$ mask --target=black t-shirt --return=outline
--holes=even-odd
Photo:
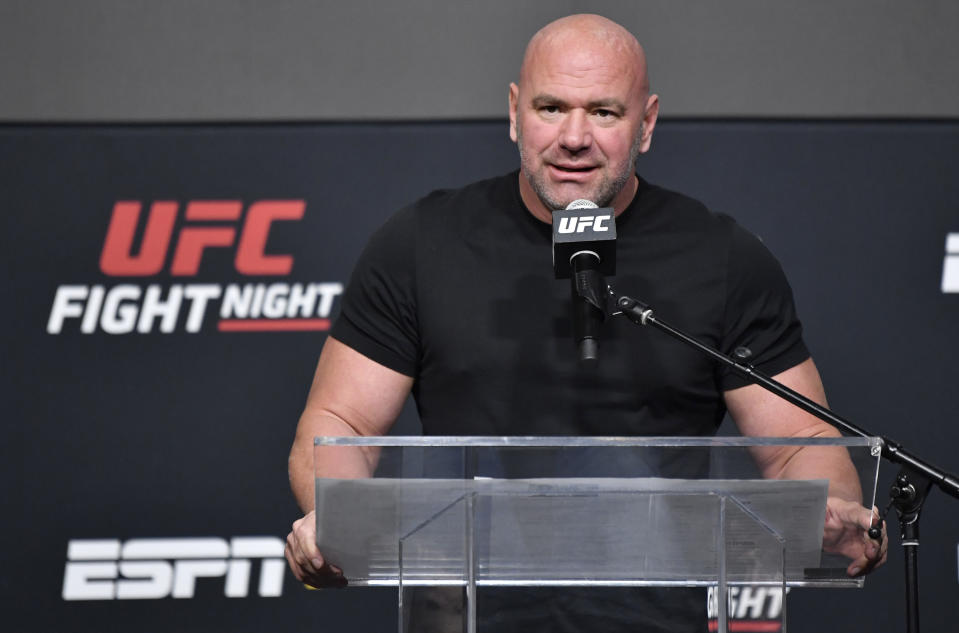
[[[726,413],[722,391],[745,385],[744,380],[659,331],[634,325],[621,316],[603,324],[598,367],[581,367],[572,338],[569,280],[554,280],[551,262],[551,228],[533,217],[521,201],[516,172],[459,189],[436,192],[397,213],[372,238],[355,269],[331,335],[372,360],[415,378],[414,395],[426,435],[711,435]],[[650,304],[659,318],[728,354],[741,345],[750,349],[752,365],[772,376],[808,358],[789,287],[777,261],[758,240],[725,215],[712,213],[697,201],[640,180],[638,194],[617,220],[617,274],[609,280],[618,291]],[[489,589],[480,592],[481,631],[667,631],[674,633],[705,630],[705,593],[701,590],[553,588]],[[420,591],[414,599],[415,631],[443,631],[460,621],[447,591]],[[651,475],[688,476],[704,464],[671,463]]]
[[[659,331],[634,325],[622,316],[608,319],[602,329],[598,367],[583,367],[577,360],[570,317],[570,282],[552,277],[551,227],[532,217],[520,199],[517,172],[455,190],[436,192],[397,213],[372,238],[352,274],[332,336],[380,364],[415,378],[414,393],[425,435],[706,435],[714,433],[725,412],[722,391],[745,385],[743,379]],[[777,261],[757,239],[725,215],[713,213],[693,199],[641,181],[632,204],[617,219],[617,275],[608,279],[616,290],[651,305],[657,317],[728,354],[741,345],[751,349],[750,363],[772,376],[808,358],[789,287]]]

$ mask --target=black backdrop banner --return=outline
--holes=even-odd
[[[354,261],[370,233],[395,209],[435,188],[454,186],[514,169],[518,160],[504,121],[471,123],[169,126],[0,126],[0,190],[7,258],[3,468],[6,481],[3,565],[5,631],[385,631],[395,627],[393,590],[364,588],[311,592],[298,585],[282,561],[283,540],[297,512],[287,485],[286,456],[316,361]],[[699,198],[758,234],[779,257],[794,287],[806,334],[836,411],[865,427],[894,438],[948,470],[959,470],[955,395],[959,344],[959,182],[951,168],[959,153],[959,124],[948,122],[759,122],[663,121],[639,169],[647,179]],[[787,601],[791,630],[889,630],[903,620],[901,553],[894,544],[889,563],[857,591],[794,590]],[[921,577],[923,618],[932,630],[951,630],[959,621],[959,505],[934,493],[924,515]],[[408,407],[395,431],[417,434],[416,417]],[[882,494],[895,471],[885,464],[879,477]],[[743,609],[743,617],[764,618],[763,608]]]

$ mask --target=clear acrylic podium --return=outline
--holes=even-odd
[[[315,439],[317,542],[326,559],[342,569],[351,585],[385,585],[398,587],[398,631],[408,630],[410,588],[424,586],[463,588],[462,631],[476,632],[478,595],[484,587],[569,586],[617,587],[686,586],[715,587],[718,632],[728,631],[728,589],[734,585],[765,586],[779,592],[784,601],[787,586],[861,587],[864,580],[846,577],[847,560],[822,549],[828,480],[762,479],[755,462],[768,450],[800,450],[820,453],[831,461],[840,460],[859,476],[863,506],[873,506],[879,461],[878,438],[785,439],[781,438],[407,437],[320,437]]]

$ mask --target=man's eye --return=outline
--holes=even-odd
[[[541,111],[548,114],[554,114],[559,112],[559,107],[555,105],[546,105],[541,107]]]
[[[610,118],[615,116],[615,113],[609,110],[601,109],[596,110],[594,114],[600,118]]]

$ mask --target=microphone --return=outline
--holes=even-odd
[[[598,361],[599,333],[606,314],[606,283],[603,275],[615,275],[615,246],[616,232],[613,208],[599,208],[592,201],[580,199],[570,203],[565,210],[553,210],[553,264],[555,277],[559,279],[570,278],[571,282],[573,333],[580,360],[584,365],[593,366]]]

